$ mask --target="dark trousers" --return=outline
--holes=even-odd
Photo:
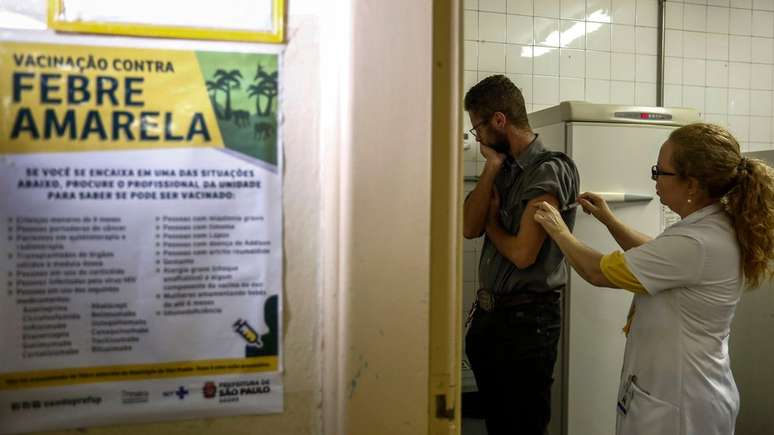
[[[475,314],[466,336],[466,353],[476,380],[487,429],[489,435],[545,435],[550,418],[551,389],[560,328],[560,309],[558,303],[530,304],[498,308],[488,313],[479,309]]]

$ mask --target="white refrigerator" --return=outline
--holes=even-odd
[[[659,149],[672,130],[679,126],[699,121],[698,113],[692,109],[674,109],[604,105],[581,102],[563,102],[558,105],[529,115],[530,123],[547,148],[564,152],[574,160],[579,170],[581,192],[589,191],[607,194],[612,209],[623,221],[644,233],[655,236],[678,217],[661,205],[655,191],[655,182],[650,179],[650,167],[656,163]],[[556,367],[551,423],[549,429],[550,435],[612,435],[615,431],[617,394],[625,341],[622,331],[633,295],[625,290],[596,288],[587,283],[572,271],[563,299],[563,322],[559,356]],[[578,209],[574,234],[591,247],[605,254],[620,249],[604,226]]]

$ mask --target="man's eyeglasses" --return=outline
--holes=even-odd
[[[487,120],[483,120],[476,124],[468,131],[476,140],[480,140],[480,138],[477,129],[481,126],[489,121],[489,119],[485,119]]]
[[[659,169],[657,165],[653,165],[651,168],[651,177],[653,181],[657,180],[659,176],[673,176],[678,175],[678,174],[670,172],[662,171]]]

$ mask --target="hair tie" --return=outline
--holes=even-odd
[[[737,172],[740,172],[745,171],[748,169],[748,165],[749,161],[746,157],[742,157],[740,160],[739,164],[737,166]]]

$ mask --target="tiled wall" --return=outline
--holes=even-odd
[[[464,4],[464,77],[466,90],[482,78],[497,73],[506,74],[521,88],[529,111],[538,110],[565,100],[582,100],[601,103],[656,105],[657,49],[657,0],[466,0]],[[734,133],[744,150],[773,149],[774,131],[774,73],[774,0],[691,0],[686,2],[670,1],[666,2],[665,106],[696,107],[706,121],[726,126]],[[481,239],[464,243],[464,267],[465,296],[468,300],[477,284],[476,269]],[[483,167],[483,161],[474,142],[465,153],[465,176],[478,175]],[[465,182],[466,193],[475,186],[473,182]],[[471,128],[465,115],[466,128]]]

